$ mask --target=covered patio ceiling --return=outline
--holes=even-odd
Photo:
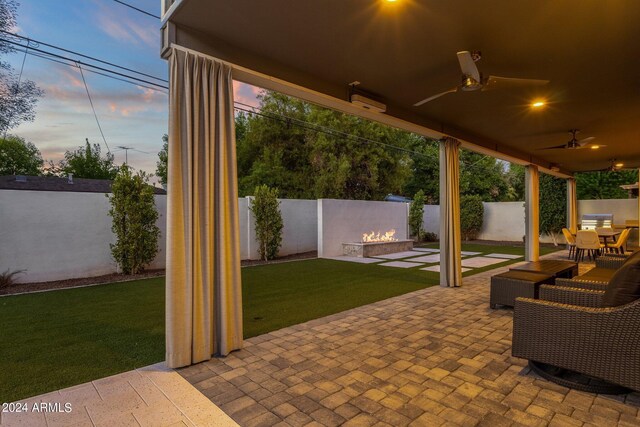
[[[387,106],[386,114],[546,168],[556,165],[566,172],[605,169],[614,158],[630,167],[640,167],[640,77],[640,27],[635,20],[640,14],[640,2],[633,0],[615,0],[604,2],[593,0],[541,1],[537,0],[472,2],[463,0],[439,1],[327,0],[321,1],[273,0],[266,2],[247,0],[177,0],[163,19],[175,25],[173,41],[243,67],[343,100],[348,100],[348,84],[359,80],[361,88],[379,97]],[[417,101],[458,85],[462,76],[455,53],[462,50],[480,50],[483,58],[475,64],[485,76],[491,75],[551,80],[547,86],[453,93],[418,107],[413,106]],[[594,143],[608,146],[597,150],[539,150],[569,142],[571,128],[581,129],[580,138],[594,136]],[[531,109],[530,103],[543,98],[548,104],[540,109]]]

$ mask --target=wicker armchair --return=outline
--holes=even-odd
[[[540,287],[540,297],[549,300],[522,298],[516,298],[514,314],[512,355],[514,356],[570,370],[626,387],[640,392],[640,300],[618,307],[600,308],[603,291],[544,285]]]

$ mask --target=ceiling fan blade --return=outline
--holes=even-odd
[[[459,87],[455,87],[446,91],[432,96],[422,100],[414,104],[415,107],[420,106],[426,103],[445,95],[449,93],[457,92]]]
[[[589,144],[590,142],[591,141],[595,139],[595,137],[591,136],[577,141],[579,145],[580,144],[582,146]],[[603,146],[605,145],[602,145],[598,144],[598,145]]]
[[[475,81],[480,82],[480,74],[478,69],[469,51],[462,51],[457,53],[458,60],[463,74],[467,76],[471,76]]]
[[[489,76],[484,84],[482,91],[503,88],[515,87],[530,86],[539,86],[544,85],[549,83],[549,80],[529,79],[515,78],[511,78],[495,76]]]
[[[562,145],[555,146],[542,148],[536,149],[539,150],[543,150],[560,149],[565,149],[567,145],[566,144],[562,144]]]

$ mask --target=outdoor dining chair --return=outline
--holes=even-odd
[[[576,241],[575,236],[566,228],[562,228],[562,232],[569,246],[569,254],[568,258],[571,259],[575,251],[576,247]]]
[[[617,241],[607,245],[607,250],[618,253],[624,254],[626,241],[627,241],[630,234],[631,229],[625,228],[621,233]]]
[[[587,252],[590,259],[595,259],[605,247],[600,241],[598,234],[596,230],[579,230],[577,233],[575,242],[576,246],[576,261],[584,260],[584,253]]]

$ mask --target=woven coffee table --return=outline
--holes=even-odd
[[[510,268],[510,271],[521,271],[525,272],[549,274],[554,276],[556,278],[571,278],[578,275],[578,265],[576,262],[557,260],[540,260],[542,261],[528,262],[518,266]]]
[[[512,271],[507,272],[492,276],[491,280],[490,297],[490,308],[496,308],[497,305],[502,305],[514,307],[516,297],[538,298],[539,287],[543,284],[553,284],[555,280],[555,275],[537,272],[517,271]]]

